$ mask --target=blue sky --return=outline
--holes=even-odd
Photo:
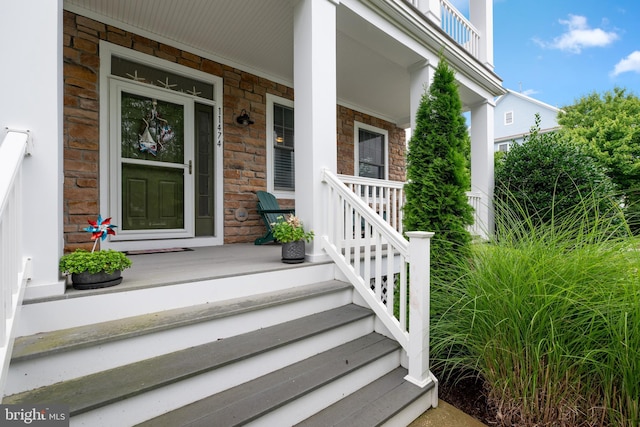
[[[503,80],[503,87],[518,91],[549,104],[560,107],[573,104],[580,98],[594,92],[602,93],[618,85],[640,97],[640,0],[539,0],[535,1],[515,0],[494,0],[494,61],[495,71]],[[452,3],[467,14],[469,0],[453,0]]]

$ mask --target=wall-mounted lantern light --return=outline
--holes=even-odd
[[[250,119],[249,115],[248,114],[245,109],[242,109],[241,113],[237,118],[236,120],[239,124],[247,126],[248,125],[254,124],[254,121]]]

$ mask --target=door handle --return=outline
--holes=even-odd
[[[185,166],[188,166],[188,171],[190,176],[192,173],[192,160],[189,160],[188,164],[185,164]]]

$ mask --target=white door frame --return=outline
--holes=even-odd
[[[110,164],[115,163],[111,146],[115,144],[110,138],[111,129],[110,120],[110,81],[115,78],[110,75],[112,56],[117,56],[156,67],[211,83],[214,87],[214,100],[208,100],[186,94],[178,94],[196,102],[213,106],[214,112],[215,139],[214,143],[215,151],[215,181],[214,185],[215,211],[215,235],[204,237],[178,237],[150,238],[143,236],[134,240],[118,239],[121,231],[117,227],[115,239],[111,236],[101,244],[103,248],[123,250],[158,249],[176,247],[196,247],[222,245],[224,241],[223,156],[224,136],[223,121],[223,78],[213,75],[106,42],[101,40],[100,45],[100,186],[100,212],[103,217],[115,217],[116,207],[112,203],[112,189],[117,189],[121,186],[119,174],[113,172]],[[194,206],[193,197],[184,204]],[[144,85],[131,80],[130,84]],[[119,225],[114,218],[112,224]]]

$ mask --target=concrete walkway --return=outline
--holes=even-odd
[[[409,425],[409,427],[487,427],[487,426],[474,418],[459,410],[453,406],[439,399],[437,408],[430,409]]]

